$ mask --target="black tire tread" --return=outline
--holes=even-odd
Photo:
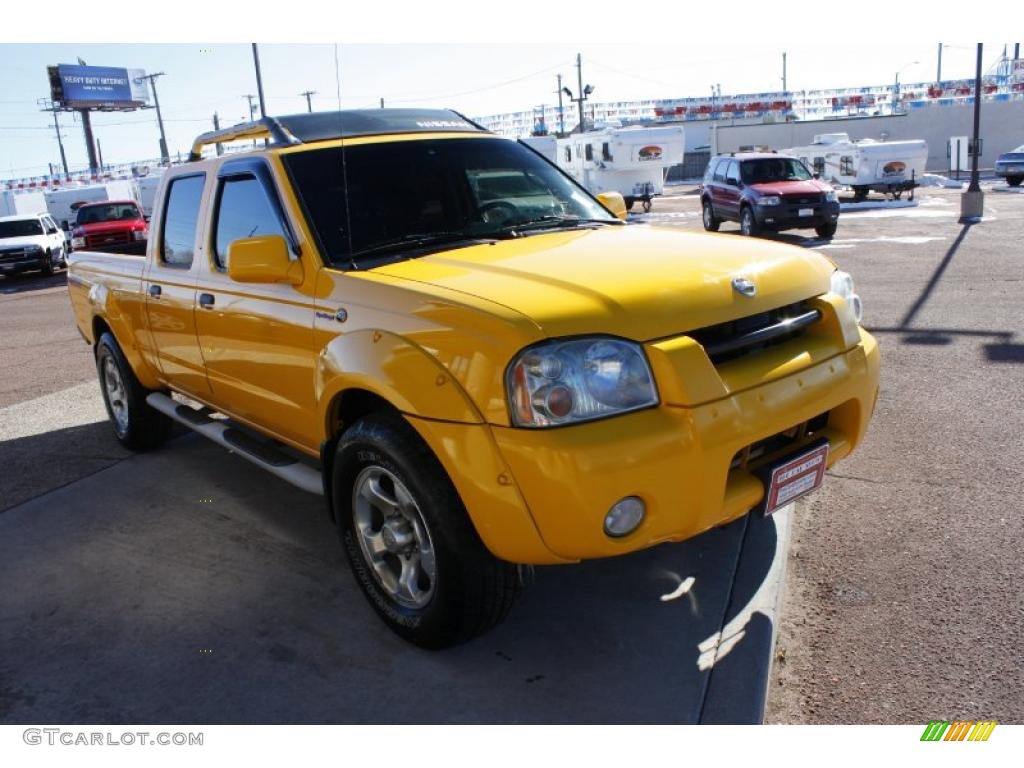
[[[108,331],[100,336],[95,349],[97,369],[102,391],[103,381],[100,365],[106,349],[112,355],[119,369],[129,401],[129,426],[127,434],[123,436],[115,434],[122,445],[131,450],[141,452],[155,449],[168,439],[171,433],[173,423],[171,419],[148,405],[145,398],[150,392],[139,381],[114,336]],[[114,420],[106,403],[106,395],[104,390],[103,396],[112,424]]]

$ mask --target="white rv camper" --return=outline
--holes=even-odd
[[[20,190],[2,190],[0,194],[0,216],[33,215],[46,211],[45,196],[41,190],[24,191]]]
[[[662,194],[668,168],[683,161],[685,143],[683,126],[646,127],[609,127],[557,139],[557,164],[594,195],[614,190],[622,194],[628,210],[637,201],[642,201],[645,212],[650,210],[652,197]]]
[[[869,191],[888,193],[898,200],[905,190],[913,200],[913,191],[924,173],[928,154],[927,142],[923,140],[879,141],[863,139],[854,143],[845,132],[815,135],[812,145],[787,149],[779,152],[799,158],[825,181],[853,188],[856,202],[865,199]]]

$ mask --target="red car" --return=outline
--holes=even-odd
[[[145,255],[148,235],[148,224],[139,205],[134,200],[122,200],[83,204],[77,209],[71,244],[73,250],[98,250],[112,252]]]

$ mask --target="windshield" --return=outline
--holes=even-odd
[[[131,220],[141,218],[139,210],[135,204],[131,203],[111,203],[113,204],[93,205],[78,208],[76,223],[80,225],[123,220]]]
[[[617,220],[562,172],[528,149],[510,140],[495,138],[417,140],[350,146],[343,153],[340,147],[289,153],[283,157],[303,206],[331,263],[358,267],[389,250],[407,252],[421,244],[502,237],[531,231],[596,221],[618,224]]]
[[[795,158],[776,157],[778,158],[764,158],[742,161],[741,166],[741,174],[743,182],[749,184],[754,184],[784,181],[800,181],[809,180],[813,177],[804,164]]]
[[[38,219],[24,219],[22,220],[0,221],[0,239],[40,235],[44,234],[42,226]]]

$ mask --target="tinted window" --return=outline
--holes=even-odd
[[[725,179],[725,172],[728,162],[722,158],[715,161],[716,165],[713,174],[714,181],[724,183]]]
[[[781,157],[770,157],[744,161],[742,165],[742,180],[749,184],[767,183],[781,181],[807,180],[811,178],[811,174],[803,163],[795,158]]]
[[[226,179],[222,184],[217,212],[214,256],[217,266],[223,269],[227,268],[229,246],[235,240],[268,235],[286,235],[261,183],[252,175]]]
[[[123,220],[132,220],[141,218],[141,213],[135,203],[115,203],[113,204],[91,205],[79,208],[77,214],[77,225]]]
[[[422,140],[352,146],[345,149],[344,164],[340,147],[289,153],[283,159],[328,261],[348,266],[354,261],[360,266],[412,250],[416,241],[431,238],[484,238],[509,234],[507,228],[527,221],[545,226],[573,225],[577,219],[594,219],[617,223],[608,213],[567,176],[528,148],[502,138]]]
[[[9,238],[27,236],[39,235],[43,234],[43,228],[38,219],[25,219],[21,220],[4,221],[0,222],[0,238]]]
[[[739,168],[739,164],[734,160],[730,160],[726,172],[726,180],[738,181],[740,177]]]
[[[205,179],[204,174],[174,179],[168,190],[161,237],[161,260],[170,266],[189,267],[193,261],[197,224]]]

